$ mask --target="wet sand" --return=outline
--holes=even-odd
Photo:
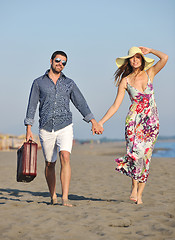
[[[1,220],[0,227],[0,239],[7,240],[18,240],[22,239],[29,240],[33,239],[37,240],[41,239],[64,240],[120,240],[131,239],[166,240],[175,239],[175,158],[153,158],[150,167],[150,175],[144,191],[143,199],[144,205],[137,205],[129,200],[131,182],[130,178],[115,171],[115,165],[114,158],[125,155],[125,146],[123,142],[112,143],[75,145],[72,152],[71,158],[72,176],[69,194],[69,198],[74,205],[72,208],[64,207],[60,205],[50,205],[50,199],[44,175],[44,160],[41,150],[38,151],[37,177],[30,183],[20,183],[16,182],[16,151],[4,152],[0,152],[0,216]],[[61,191],[59,176],[60,165],[58,160],[56,167],[57,171],[57,193],[59,200]]]

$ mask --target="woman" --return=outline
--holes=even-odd
[[[115,101],[104,116],[99,122],[101,126],[116,113],[123,100],[126,90],[130,97],[132,104],[129,109],[126,119],[125,132],[127,154],[124,157],[115,159],[117,165],[116,170],[132,178],[132,188],[130,198],[130,200],[134,201],[138,204],[142,204],[142,195],[149,173],[149,165],[154,145],[158,136],[159,130],[159,121],[157,109],[154,97],[154,92],[152,83],[155,76],[165,65],[168,59],[168,55],[156,50],[144,47],[131,47],[128,53],[128,56],[117,58],[116,62],[118,69],[115,73],[115,80],[118,87],[118,92]],[[143,55],[151,53],[157,56],[160,60],[153,66],[154,60]]]

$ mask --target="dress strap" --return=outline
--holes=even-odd
[[[128,87],[128,83],[129,85],[128,81],[128,77],[126,75],[125,79],[126,77],[126,90]]]
[[[150,78],[147,72],[145,71],[148,77],[148,82],[150,79]]]
[[[126,75],[125,79],[126,77],[126,81],[128,85],[128,77]]]
[[[126,77],[126,91],[129,92],[129,89],[130,85],[128,81],[128,77],[126,75],[125,79]]]

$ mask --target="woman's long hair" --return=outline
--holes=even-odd
[[[114,74],[115,80],[115,85],[118,86],[119,86],[120,83],[122,79],[132,73],[133,70],[130,64],[129,59],[130,58],[126,58],[124,64],[119,68],[118,68]],[[142,58],[142,63],[140,67],[139,66],[140,70],[141,72],[144,69],[145,65],[145,61],[143,57]]]

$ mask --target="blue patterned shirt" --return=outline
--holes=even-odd
[[[52,130],[56,131],[65,127],[72,123],[72,114],[70,110],[70,100],[83,116],[83,120],[87,122],[94,118],[94,117],[89,108],[85,99],[79,89],[75,83],[72,79],[68,78],[62,73],[56,84],[49,78],[48,74],[49,70],[48,69],[44,75],[34,80],[31,88],[28,105],[26,116],[24,123],[26,125],[33,125],[35,113],[39,101],[39,125],[40,129],[44,129],[51,132]]]

